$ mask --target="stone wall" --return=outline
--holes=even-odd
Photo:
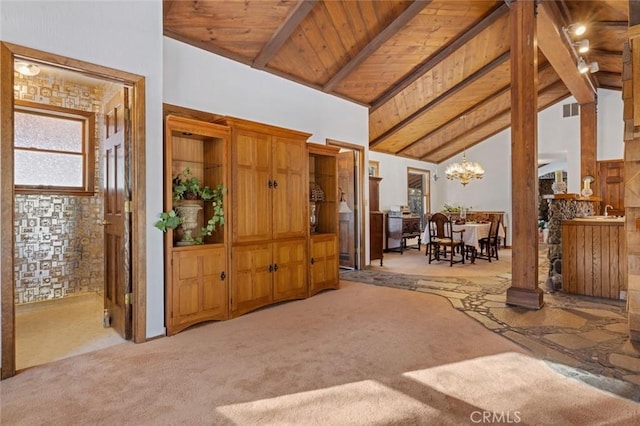
[[[555,290],[560,290],[562,287],[562,242],[561,238],[562,230],[562,221],[580,217],[593,216],[599,207],[600,202],[574,198],[547,198],[549,219],[548,226],[548,237],[547,239],[548,251],[547,257],[549,261],[549,278]]]

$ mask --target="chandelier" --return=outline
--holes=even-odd
[[[446,169],[445,173],[447,178],[451,180],[459,179],[463,186],[473,179],[482,179],[484,175],[484,170],[477,162],[467,162],[466,159],[466,152],[465,152],[461,163],[454,163],[449,165]]]

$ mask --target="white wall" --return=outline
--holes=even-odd
[[[436,182],[431,181],[432,199],[431,197],[432,211],[437,211],[443,208],[444,204],[463,205],[478,210],[497,210],[507,212],[507,219],[509,227],[512,208],[511,163],[511,135],[508,129],[467,150],[467,160],[480,163],[485,170],[485,176],[482,180],[470,182],[466,187],[455,181],[445,179],[444,170],[449,163],[462,161],[462,154],[457,155],[439,165],[429,165],[431,170],[437,170],[440,179]],[[568,192],[578,193],[581,188],[580,163],[580,116],[562,118],[562,105],[576,101],[571,97],[540,112],[538,116],[538,151],[540,156],[557,159],[547,170],[552,172],[558,168],[567,171],[568,179]],[[615,159],[623,159],[623,128],[622,115],[623,105],[620,92],[602,89],[598,93],[598,160]],[[381,208],[396,203],[403,196],[406,201],[406,191],[393,191],[401,185],[406,188],[406,166],[400,172],[397,165],[398,159],[380,154],[370,153],[371,159],[379,159],[382,176],[387,171],[391,177],[390,184],[381,191]]]
[[[369,160],[380,161],[380,166],[379,175],[383,178],[380,184],[380,211],[385,211],[389,210],[391,206],[396,206],[407,205],[408,201],[407,180],[407,169],[410,168],[433,171],[435,167],[434,163],[429,163],[371,151],[369,153]],[[431,179],[431,192],[435,190],[433,179]],[[433,193],[431,199],[433,203]]]
[[[1,0],[0,40],[68,57],[141,75],[146,78],[146,116],[147,194],[162,194],[162,189],[162,23],[162,3],[158,1],[131,1],[127,2],[111,1],[15,1]],[[153,226],[158,212],[162,211],[162,197],[147,196],[147,205],[147,331],[148,337],[164,334],[164,301],[162,236]]]
[[[164,38],[164,102],[208,112],[232,116],[311,133],[310,141],[324,144],[327,138],[364,146],[368,146],[368,112],[366,108],[339,98],[255,69],[169,38]]]
[[[597,112],[598,116],[597,133],[597,160],[604,160],[623,159],[624,155],[624,138],[623,105],[622,96],[620,91],[615,91],[602,89],[598,91],[598,105]]]

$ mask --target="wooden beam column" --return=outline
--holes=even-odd
[[[629,44],[625,46],[623,56],[623,86],[622,95],[624,104],[623,119],[625,124],[624,135],[625,201],[625,229],[627,248],[628,280],[627,285],[629,335],[631,342],[640,342],[640,3],[634,0],[629,0],[629,26],[628,30]]]
[[[536,5],[534,0],[519,0],[511,3],[510,17],[511,36],[511,149],[513,238],[512,243],[512,285],[507,291],[506,304],[539,310],[543,304],[543,292],[538,286],[538,224],[537,127],[537,67],[538,69],[536,22]]]
[[[599,196],[599,184],[597,176],[597,107],[596,102],[589,103],[580,105],[580,130],[581,152],[581,179],[588,175],[593,176],[596,180],[591,183],[591,189],[594,190],[594,196]]]

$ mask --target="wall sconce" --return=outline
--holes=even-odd
[[[437,170],[438,169],[434,170],[433,177],[433,181],[436,182],[438,181],[439,177],[438,172],[437,174]]]
[[[598,62],[592,62],[588,64],[586,62],[582,57],[580,57],[577,63],[577,67],[579,72],[583,74],[588,72],[593,73],[599,71],[599,66]]]
[[[339,213],[343,213],[347,214],[352,213],[352,211],[344,199],[344,191],[339,187],[338,189],[340,192]]]
[[[23,75],[28,76],[34,76],[40,73],[40,69],[37,65],[28,63],[23,61],[15,61],[14,64],[14,70]]]

